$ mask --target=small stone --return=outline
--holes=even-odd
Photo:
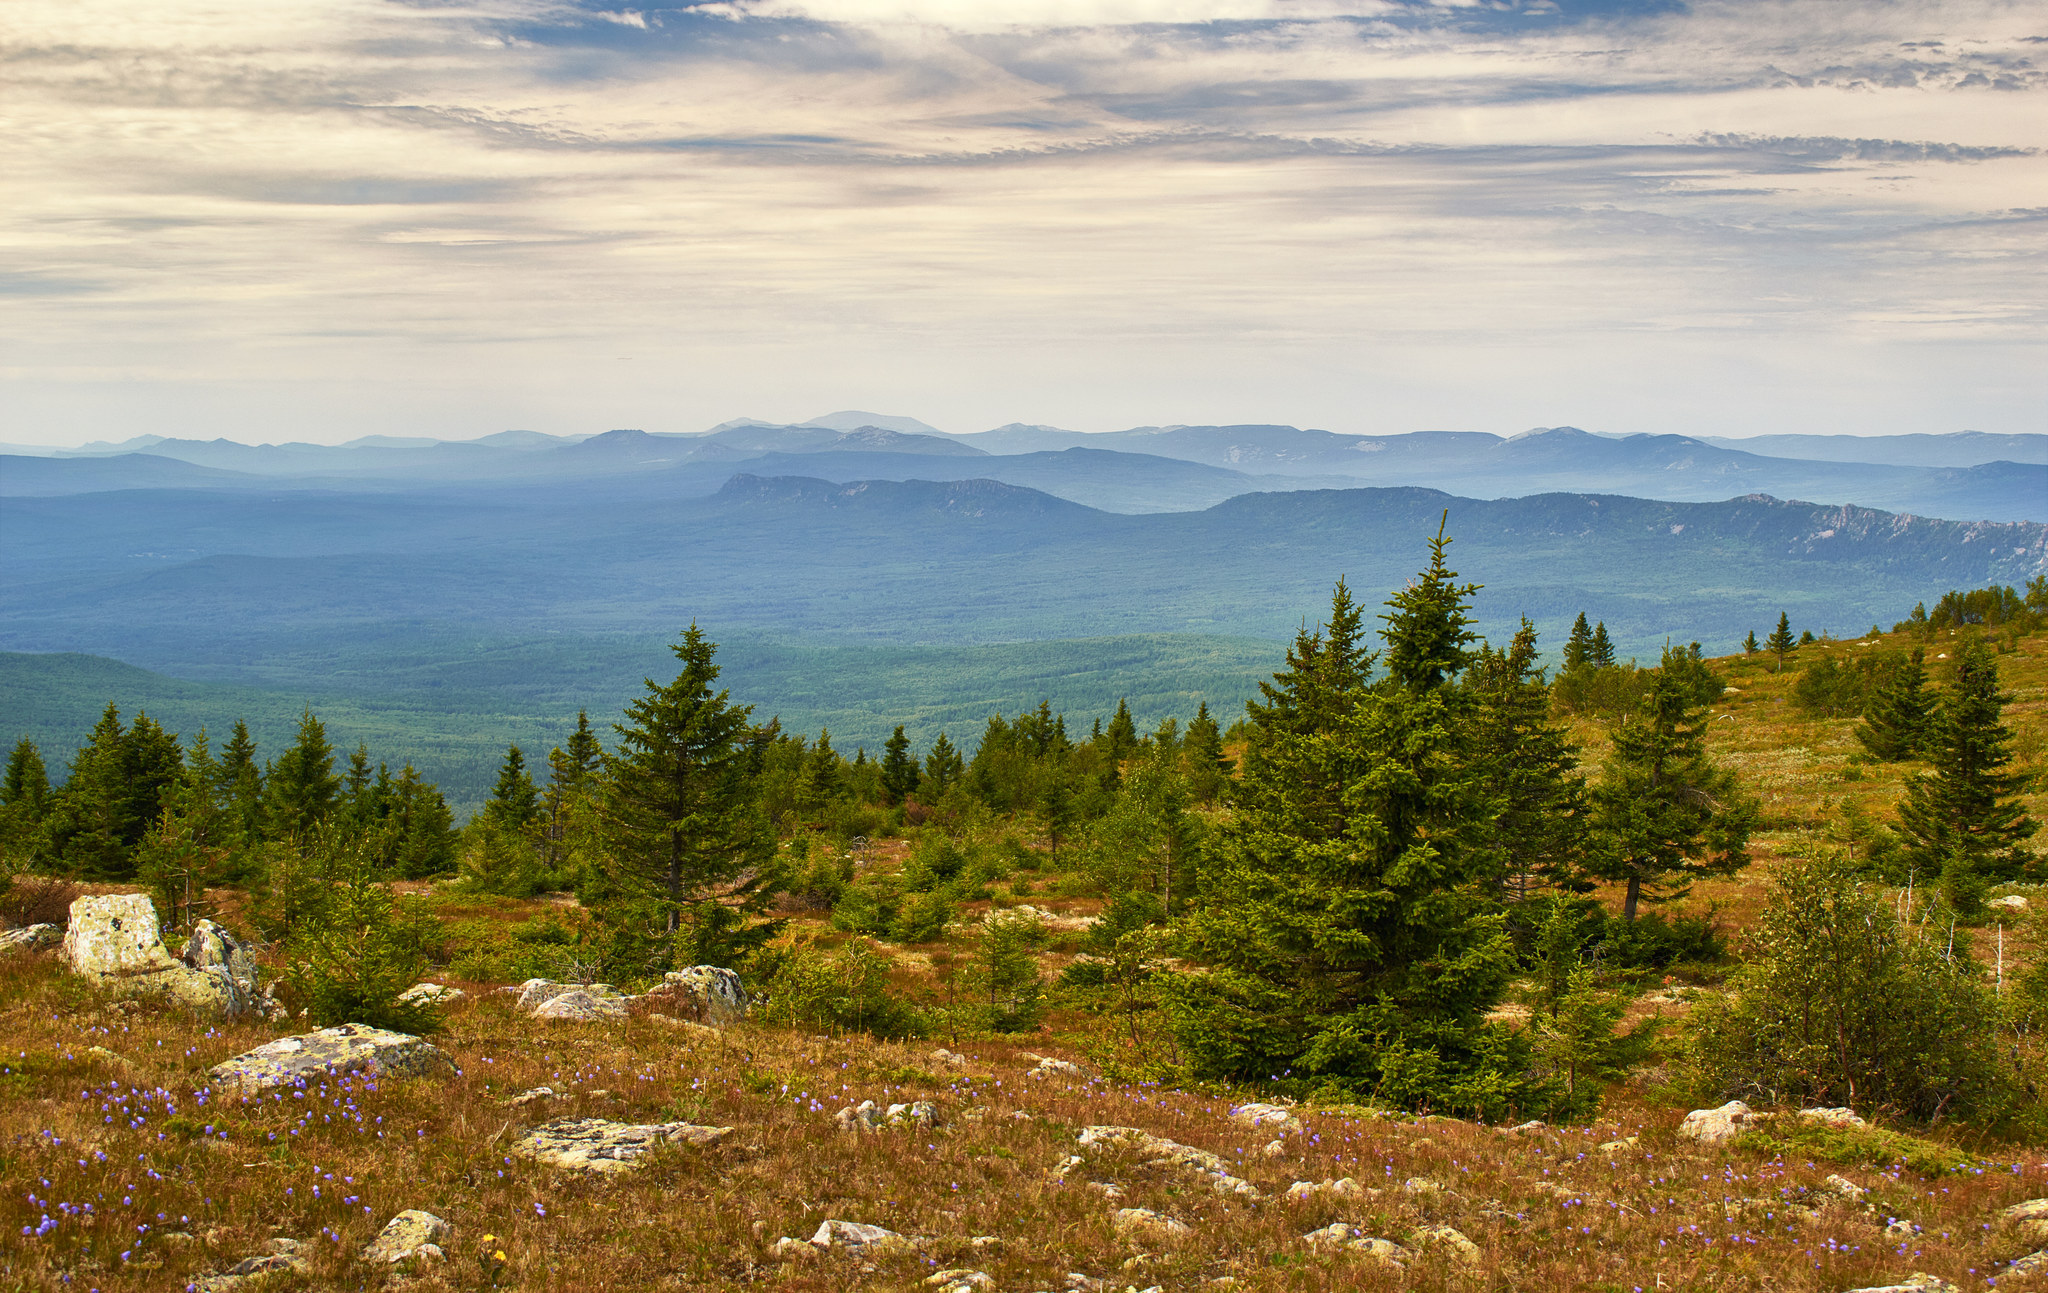
[[[1852,1202],[1862,1202],[1867,1196],[1869,1191],[1838,1174],[1831,1174],[1822,1182],[1825,1191]]]
[[[1291,1111],[1281,1106],[1268,1103],[1253,1102],[1238,1106],[1229,1112],[1231,1121],[1245,1127],[1254,1128],[1269,1126],[1284,1132],[1299,1132],[1303,1124]]]
[[[985,1293],[996,1286],[992,1277],[982,1271],[967,1269],[950,1269],[935,1273],[923,1281],[926,1286],[938,1288],[944,1293]]]
[[[409,1209],[399,1213],[388,1222],[378,1236],[361,1250],[360,1257],[364,1262],[387,1265],[399,1263],[413,1257],[424,1246],[431,1245],[450,1232],[450,1224],[431,1213]]]
[[[453,1073],[454,1065],[444,1052],[416,1037],[357,1024],[346,1024],[308,1034],[279,1039],[210,1068],[209,1080],[225,1089],[246,1095],[330,1073],[391,1073],[412,1076],[444,1076]]]
[[[835,1219],[822,1221],[810,1241],[811,1246],[821,1251],[840,1248],[856,1252],[879,1251],[908,1244],[908,1240],[898,1233],[878,1226]]]
[[[888,1108],[883,1120],[887,1126],[909,1126],[930,1127],[935,1123],[937,1115],[936,1107],[930,1101],[915,1101],[917,1102],[892,1104]]]
[[[1445,1189],[1439,1182],[1426,1178],[1415,1177],[1404,1180],[1400,1188],[1404,1194],[1419,1197],[1435,1197],[1446,1193]]]
[[[395,999],[400,1003],[442,1006],[450,1005],[465,998],[467,994],[461,989],[429,982],[423,982],[410,987]]]
[[[783,1236],[767,1249],[771,1256],[781,1260],[815,1258],[820,1250],[812,1246],[809,1242],[789,1236]]]
[[[1596,1146],[1596,1152],[1612,1154],[1625,1151],[1636,1147],[1640,1142],[1640,1138],[1636,1136],[1632,1136],[1625,1138],[1603,1142]]]
[[[1004,1242],[1000,1237],[989,1235],[971,1237],[969,1241],[971,1247],[978,1251],[999,1249]]]
[[[955,1067],[963,1067],[969,1062],[965,1055],[940,1047],[933,1052],[931,1058],[939,1064]]]
[[[2019,895],[2010,895],[1988,901],[1987,906],[1992,908],[2016,912],[2028,909],[2029,901],[2026,897]]]
[[[1526,1135],[1539,1133],[1547,1129],[1547,1124],[1539,1120],[1530,1120],[1507,1129],[1512,1133],[1520,1135]]]
[[[1688,1113],[1678,1130],[1680,1136],[1707,1144],[1718,1144],[1731,1140],[1746,1130],[1756,1119],[1756,1114],[1743,1102],[1736,1099],[1714,1109],[1695,1110]]]
[[[1355,1252],[1398,1267],[1411,1254],[1406,1249],[1385,1239],[1371,1236],[1360,1227],[1350,1223],[1338,1222],[1303,1235],[1301,1239],[1312,1247],[1338,1249]]]
[[[514,1144],[514,1151],[552,1167],[610,1174],[636,1168],[651,1150],[662,1144],[683,1144],[701,1148],[715,1144],[733,1130],[729,1127],[708,1127],[679,1122],[644,1125],[626,1124],[591,1118],[562,1118],[530,1130]]]
[[[1145,1208],[1126,1208],[1117,1210],[1113,1217],[1113,1225],[1119,1233],[1130,1235],[1143,1235],[1152,1237],[1175,1238],[1192,1233],[1185,1223]]]
[[[1481,1250],[1470,1239],[1457,1229],[1443,1225],[1423,1226],[1414,1232],[1411,1239],[1419,1245],[1447,1250],[1460,1264],[1475,1265],[1481,1261]]]
[[[1799,1110],[1797,1116],[1804,1121],[1815,1122],[1830,1126],[1858,1128],[1867,1126],[1867,1122],[1848,1107],[1816,1107]]]
[[[2048,1273],[2048,1248],[2014,1259],[2002,1274],[2006,1277],[2029,1276],[2039,1273]]]
[[[1918,1233],[1921,1228],[1906,1219],[1894,1218],[1885,1227],[1886,1236],[1902,1238],[1910,1238]]]
[[[1956,1286],[1934,1275],[1915,1272],[1904,1280],[1893,1284],[1850,1290],[1846,1293],[1960,1293]]]
[[[1086,1076],[1085,1070],[1072,1062],[1051,1057],[1037,1057],[1037,1065],[1026,1075],[1032,1077],[1046,1077],[1059,1076],[1080,1078]],[[1032,1058],[1027,1052],[1027,1058]]]
[[[1283,1141],[1277,1139],[1269,1142],[1261,1148],[1260,1152],[1263,1157],[1270,1158],[1282,1157],[1287,1153],[1286,1146]]]
[[[556,1098],[559,1094],[550,1087],[543,1085],[517,1094],[505,1102],[512,1107],[520,1107]]]

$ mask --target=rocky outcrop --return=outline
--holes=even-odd
[[[626,1124],[591,1118],[565,1118],[531,1129],[514,1144],[514,1152],[548,1165],[569,1170],[608,1174],[637,1168],[648,1153],[662,1144],[682,1144],[700,1148],[715,1144],[734,1130],[729,1127],[708,1127],[679,1122],[656,1124]]]
[[[56,924],[40,923],[23,928],[0,931],[0,952],[15,950],[36,951],[58,945],[63,940],[63,932]]]
[[[1215,1192],[1257,1199],[1260,1195],[1256,1187],[1231,1172],[1230,1165],[1214,1153],[1150,1134],[1137,1128],[1107,1125],[1085,1127],[1076,1138],[1085,1149],[1129,1146],[1147,1156],[1147,1166],[1178,1168],[1199,1174]]]
[[[1348,1223],[1338,1222],[1301,1236],[1304,1242],[1315,1248],[1350,1251],[1398,1266],[1413,1255],[1409,1251],[1390,1241],[1372,1236],[1361,1227]]]
[[[1306,1202],[1321,1194],[1339,1197],[1361,1197],[1377,1195],[1378,1191],[1362,1187],[1351,1177],[1336,1179],[1326,1179],[1317,1182],[1299,1181],[1293,1182],[1285,1193],[1289,1202]]]
[[[808,1243],[818,1251],[847,1250],[859,1253],[880,1251],[908,1245],[911,1241],[901,1234],[878,1226],[829,1218],[821,1223]]]
[[[1753,1128],[1757,1121],[1757,1116],[1744,1102],[1736,1100],[1713,1109],[1694,1110],[1688,1113],[1678,1130],[1679,1136],[1706,1144],[1724,1143]]]
[[[437,1243],[450,1232],[450,1224],[429,1212],[408,1209],[395,1215],[373,1241],[360,1251],[360,1260],[375,1265],[393,1265],[417,1256],[424,1256],[431,1259],[442,1255]]]
[[[248,950],[216,923],[202,919],[188,943],[182,960],[166,950],[153,904],[145,893],[81,897],[73,902],[62,946],[63,961],[75,972],[118,996],[165,1000],[203,1013],[229,1017],[271,1010],[270,1002],[259,993],[254,962]]]
[[[445,1053],[417,1037],[356,1024],[347,1024],[303,1035],[280,1039],[216,1065],[209,1072],[210,1080],[227,1091],[248,1094],[330,1074],[361,1073],[426,1077],[452,1074],[455,1066]]]
[[[447,1006],[464,999],[467,994],[461,989],[429,982],[422,982],[408,989],[395,999],[401,1003],[434,1006]]]
[[[679,1018],[714,1027],[722,1027],[744,1017],[751,1003],[737,972],[721,967],[701,965],[665,974],[663,982],[644,995],[647,1004]]]
[[[843,1132],[874,1132],[890,1127],[908,1126],[931,1127],[937,1120],[937,1107],[928,1101],[892,1104],[885,1110],[869,1099],[857,1105],[843,1108],[835,1115],[835,1122]]]
[[[1801,1120],[1830,1126],[1860,1128],[1867,1126],[1867,1122],[1848,1107],[1814,1107],[1799,1110],[1797,1115]]]
[[[281,1237],[269,1241],[269,1252],[242,1260],[225,1272],[201,1276],[187,1286],[195,1293],[235,1293],[254,1288],[265,1282],[268,1276],[290,1273],[302,1275],[311,1273],[311,1263],[300,1253],[303,1245],[299,1240]]]
[[[1238,1106],[1231,1110],[1230,1118],[1233,1123],[1248,1128],[1265,1127],[1288,1133],[1301,1131],[1303,1124],[1291,1111],[1281,1106],[1268,1103],[1253,1102]]]
[[[628,1013],[624,998],[616,996],[600,996],[579,987],[550,997],[531,1012],[533,1018],[539,1020],[583,1022],[625,1018]]]

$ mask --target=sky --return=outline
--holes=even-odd
[[[784,422],[847,407],[910,415],[957,433],[1018,421],[1092,430],[1177,423],[1275,422],[1361,433],[1578,425],[1602,433],[2048,431],[2048,6],[1975,0],[740,0],[636,6],[512,0],[7,0],[0,26],[0,441],[65,446],[142,434],[336,442],[367,434],[469,437],[506,429],[695,431],[740,415]]]

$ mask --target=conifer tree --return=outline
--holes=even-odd
[[[22,737],[10,753],[4,775],[0,780],[0,806],[16,808],[23,814],[39,820],[46,810],[51,790],[46,768],[38,748],[30,738]]]
[[[263,831],[262,774],[255,757],[256,746],[244,721],[235,722],[230,741],[223,748],[219,763],[219,797],[232,814],[234,827],[242,843],[252,843],[261,838]]]
[[[207,910],[206,889],[224,879],[235,829],[233,819],[219,795],[219,766],[210,749],[207,733],[202,729],[191,744],[180,779],[163,793],[161,815],[138,847],[136,876],[150,886],[169,923],[188,931]]]
[[[1597,669],[1613,668],[1616,662],[1615,653],[1603,620],[1595,625],[1586,656],[1588,665]]]
[[[509,746],[491,795],[485,806],[485,812],[496,824],[509,831],[522,832],[540,817],[540,793],[527,770],[523,751],[515,744]]]
[[[2026,791],[2033,778],[2011,768],[2010,731],[2003,722],[2003,709],[2011,697],[2000,691],[1996,657],[1982,639],[1972,639],[1959,651],[1954,681],[1940,699],[1925,746],[1932,772],[1909,780],[1898,826],[1904,859],[1922,875],[1941,873],[1947,901],[1960,912],[1971,914],[1981,905],[1984,884],[1994,876],[2018,874],[2030,858],[2022,843],[2039,829],[2015,798]]]
[[[1927,690],[1923,648],[1916,647],[1907,661],[1894,670],[1884,684],[1873,693],[1866,705],[1863,720],[1854,731],[1857,739],[1872,756],[1886,762],[1900,762],[1920,757],[1928,741],[1935,703]]]
[[[408,761],[394,781],[385,820],[383,863],[405,878],[422,878],[444,873],[454,865],[456,837],[452,813],[438,788],[424,780]]]
[[[614,959],[637,975],[671,967],[681,958],[725,959],[760,935],[746,928],[746,917],[762,910],[773,891],[766,865],[773,857],[774,837],[758,806],[751,774],[750,707],[733,705],[727,691],[712,691],[720,670],[713,660],[715,647],[693,623],[672,650],[683,668],[666,686],[647,680],[646,694],[629,704],[617,732],[618,751],[607,759],[603,788],[603,820],[608,847],[602,918],[613,937]]]
[[[1221,731],[1203,701],[1199,703],[1197,715],[1190,723],[1183,745],[1183,757],[1186,767],[1190,793],[1198,802],[1212,803],[1220,796],[1227,783],[1232,761],[1224,755]]]
[[[1761,649],[1753,629],[1748,632],[1743,644],[1743,649],[1746,655],[1755,655]]]
[[[1505,652],[1483,646],[1470,680],[1480,703],[1474,729],[1474,757],[1485,778],[1485,794],[1500,807],[1490,826],[1493,847],[1504,859],[1504,875],[1509,892],[1520,901],[1540,887],[1585,888],[1581,870],[1588,806],[1584,782],[1577,772],[1580,750],[1566,730],[1551,723],[1548,689],[1537,663],[1537,635],[1534,625],[1526,617]]]
[[[295,838],[309,846],[316,828],[325,821],[333,809],[341,784],[333,769],[333,753],[320,720],[308,709],[303,712],[296,742],[269,767],[264,778],[264,809],[268,830],[275,839]]]
[[[1566,671],[1588,667],[1593,638],[1586,614],[1582,610],[1577,616],[1563,651],[1563,663]]]
[[[1593,821],[1598,837],[1592,869],[1605,879],[1625,882],[1624,920],[1634,921],[1640,901],[1663,901],[1682,896],[1698,876],[1730,873],[1748,864],[1747,842],[1758,821],[1756,805],[1740,788],[1732,771],[1716,765],[1704,747],[1705,712],[1682,669],[1660,667],[1634,715],[1613,733],[1613,748],[1602,779],[1593,792]]]
[[[1129,711],[1127,700],[1120,698],[1117,709],[1105,732],[1108,759],[1112,768],[1137,754],[1139,742],[1134,721]]]
[[[1797,643],[1789,625],[1789,616],[1782,612],[1777,626],[1764,642],[1764,646],[1774,657],[1776,661],[1774,671],[1781,671],[1787,661],[1796,649]]]
[[[937,736],[926,757],[923,780],[932,797],[936,798],[961,780],[965,771],[964,759],[943,730]]]
[[[905,733],[904,725],[898,724],[885,745],[881,768],[883,790],[890,804],[900,804],[918,789],[921,774],[917,761],[910,753],[910,743]]]
[[[807,808],[814,811],[822,808],[840,795],[845,780],[840,757],[831,745],[829,729],[821,729],[820,736],[804,759],[799,797]]]
[[[1389,601],[1383,633],[1390,679],[1359,694],[1333,733],[1260,730],[1237,797],[1240,811],[1224,828],[1190,935],[1212,970],[1174,983],[1174,1014],[1198,1071],[1261,1080],[1282,1076],[1402,1104],[1499,1114],[1540,1101],[1524,1085],[1527,1055],[1515,1038],[1482,1019],[1504,990],[1514,959],[1499,913],[1487,896],[1501,863],[1485,829],[1497,809],[1473,766],[1470,727],[1474,703],[1467,689],[1451,685],[1468,662],[1470,592],[1447,567],[1441,528],[1424,575]],[[1346,787],[1340,798],[1300,792],[1310,781]]]

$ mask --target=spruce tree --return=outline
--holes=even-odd
[[[881,765],[883,790],[890,804],[900,804],[918,789],[920,774],[918,762],[910,753],[910,743],[906,735],[904,726],[898,724],[885,744],[884,755]]]
[[[264,812],[268,833],[276,839],[295,839],[309,847],[316,828],[326,820],[334,807],[341,784],[333,769],[333,753],[320,720],[308,709],[303,712],[295,743],[270,766],[264,778]]]
[[[964,759],[943,730],[937,736],[926,757],[923,780],[931,795],[935,799],[961,780],[965,771]]]
[[[1227,784],[1232,761],[1224,755],[1221,731],[1203,701],[1199,703],[1197,715],[1190,723],[1183,745],[1183,754],[1190,793],[1198,802],[1211,803],[1219,798]]]
[[[1633,922],[1641,901],[1659,902],[1682,896],[1698,876],[1730,873],[1748,864],[1747,842],[1758,821],[1756,804],[1740,788],[1732,771],[1716,765],[1705,748],[1706,713],[1683,669],[1660,667],[1634,715],[1615,731],[1603,778],[1593,791],[1595,842],[1592,870],[1604,879],[1625,882],[1624,919]]]
[[[527,770],[523,751],[515,744],[509,746],[491,795],[485,806],[485,812],[496,824],[509,831],[522,832],[541,816],[539,791]]]
[[[1485,778],[1485,793],[1500,809],[1489,825],[1493,848],[1502,856],[1507,890],[1520,901],[1542,886],[1576,890],[1589,887],[1580,876],[1588,806],[1584,782],[1577,772],[1580,750],[1566,730],[1551,723],[1548,687],[1537,664],[1537,632],[1526,616],[1506,651],[1483,647],[1469,679],[1479,701],[1474,730],[1474,757]]]
[[[235,724],[229,742],[223,747],[218,769],[220,798],[229,808],[239,840],[245,844],[259,840],[263,833],[262,774],[255,757],[256,746],[244,721],[238,720]]]
[[[1581,611],[1577,616],[1563,651],[1563,665],[1566,670],[1574,670],[1587,667],[1592,644],[1592,632],[1585,612]]]
[[[1759,652],[1760,646],[1753,629],[1748,632],[1743,644],[1743,649],[1746,655],[1754,655]]]
[[[1136,755],[1139,745],[1135,723],[1129,711],[1127,700],[1120,698],[1117,709],[1105,732],[1107,758],[1113,767]]]
[[[750,707],[733,705],[727,691],[711,689],[719,674],[714,646],[693,623],[672,650],[683,668],[672,683],[646,681],[646,694],[627,706],[624,722],[615,725],[618,751],[607,759],[601,803],[607,850],[606,892],[600,910],[621,968],[637,975],[672,968],[679,960],[727,958],[761,935],[746,928],[746,917],[762,910],[772,893],[767,866],[774,853],[774,837],[759,807],[751,774]]]
[[[1589,666],[1596,669],[1613,668],[1616,662],[1614,649],[1603,620],[1595,625],[1586,657]]]
[[[38,748],[30,738],[22,737],[11,751],[3,778],[0,778],[0,806],[13,808],[38,820],[46,810],[51,790],[46,768]]]
[[[1502,865],[1487,828],[1498,810],[1473,763],[1471,725],[1476,704],[1468,689],[1452,685],[1468,662],[1467,586],[1445,564],[1446,539],[1440,528],[1427,572],[1389,602],[1382,636],[1391,678],[1359,693],[1334,732],[1308,734],[1275,728],[1254,735],[1261,755],[1247,765],[1234,818],[1223,828],[1189,933],[1211,972],[1173,981],[1174,1016],[1198,1072],[1244,1080],[1280,1078],[1403,1105],[1499,1114],[1542,1102],[1524,1083],[1527,1053],[1515,1037],[1484,1022],[1512,973],[1513,951],[1490,893]],[[1308,782],[1346,787],[1339,799],[1301,793]]]
[[[1933,697],[1927,692],[1923,649],[1916,647],[1908,660],[1892,671],[1888,679],[1871,696],[1854,735],[1872,756],[1886,762],[1900,762],[1920,757],[1928,742],[1934,709]]]
[[[1797,642],[1790,628],[1788,614],[1781,612],[1780,619],[1776,627],[1765,641],[1764,646],[1774,657],[1776,661],[1774,671],[1781,671],[1786,662],[1796,649]]]
[[[425,781],[408,761],[394,782],[386,818],[384,863],[402,877],[418,879],[441,874],[453,868],[456,858],[456,836],[451,811],[437,786]]]
[[[1287,659],[1287,668],[1259,686],[1265,703],[1254,702],[1246,707],[1253,722],[1264,728],[1303,731],[1329,731],[1349,712],[1374,667],[1378,655],[1364,644],[1364,611],[1354,600],[1342,577],[1334,585],[1328,618],[1312,632],[1304,627]]]
[[[1921,875],[1942,874],[1946,898],[1958,910],[1970,915],[1981,903],[1984,884],[1991,878],[2019,874],[2031,858],[2022,843],[2039,829],[2016,799],[2031,785],[2031,776],[2011,769],[2010,731],[2003,722],[2003,709],[2011,697],[2000,691],[1996,656],[1980,638],[1966,642],[1958,655],[1954,681],[1941,697],[1925,745],[1932,772],[1909,780],[1897,827],[1905,860]]]

